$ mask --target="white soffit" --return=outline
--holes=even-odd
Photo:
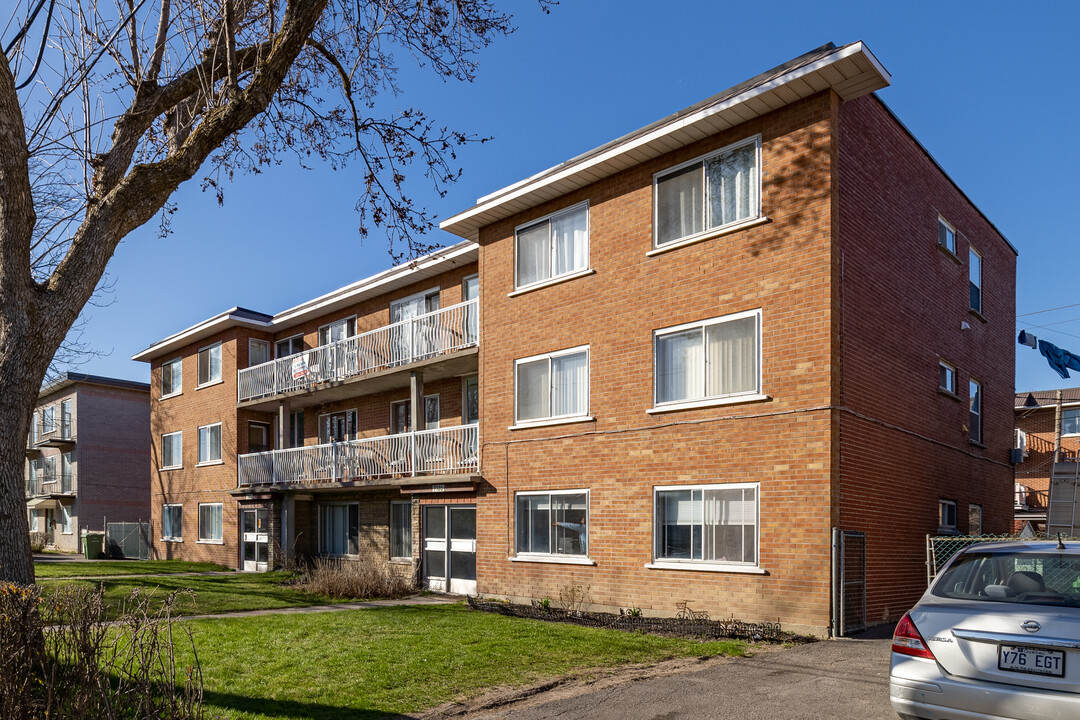
[[[740,91],[724,91],[711,102],[690,108],[552,168],[478,199],[476,206],[443,221],[439,227],[464,238],[477,241],[480,228],[578,189],[606,177],[831,88],[844,100],[850,100],[888,86],[892,77],[861,41],[830,50],[818,58],[769,78],[771,71],[764,73],[760,82]]]

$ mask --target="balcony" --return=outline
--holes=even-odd
[[[478,345],[478,299],[465,302],[285,357],[238,371],[238,403],[247,403],[286,394],[301,393],[357,379],[379,375],[424,361],[454,354]]]
[[[60,495],[74,495],[74,472],[40,472],[28,480],[26,490],[27,498],[33,498],[52,497]]]
[[[1045,512],[1048,504],[1048,492],[1033,489],[1020,483],[1015,483],[1014,508],[1015,511],[1030,512]]]
[[[238,459],[238,487],[358,483],[362,484],[381,479],[474,473],[478,471],[478,424],[460,426],[241,455]]]
[[[32,442],[35,447],[68,447],[76,443],[75,424],[72,417],[66,417],[59,420],[44,421],[37,426]]]

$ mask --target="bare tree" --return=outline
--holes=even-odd
[[[159,215],[167,226],[172,192],[203,169],[203,186],[221,193],[221,183],[240,171],[254,171],[285,156],[325,161],[334,167],[360,162],[364,180],[357,207],[362,235],[373,223],[384,228],[396,258],[425,251],[422,236],[433,224],[433,217],[406,194],[406,169],[424,174],[440,195],[461,173],[453,167],[455,148],[476,138],[435,126],[421,110],[409,108],[386,112],[383,105],[398,94],[396,55],[411,58],[447,79],[472,80],[478,50],[512,29],[510,16],[494,7],[492,0],[117,0],[23,0],[4,33],[0,65],[0,579],[29,584],[34,579],[23,490],[24,452],[35,399],[50,363],[100,282],[117,244],[128,233]]]

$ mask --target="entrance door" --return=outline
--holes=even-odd
[[[44,512],[44,526],[43,530],[46,538],[45,543],[51,547],[54,543],[54,510],[50,509],[46,509]]]
[[[452,506],[425,506],[423,517],[424,555],[424,575],[426,587],[434,591],[458,594],[476,594],[476,506]]]
[[[268,511],[264,509],[245,509],[241,511],[242,517],[242,566],[244,571],[253,572],[263,572],[268,570],[268,531],[267,524]]]

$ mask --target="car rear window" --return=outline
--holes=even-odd
[[[1058,553],[1035,554],[985,553],[966,553],[940,575],[933,585],[932,594],[939,597],[997,602],[1080,607],[1080,557]]]

